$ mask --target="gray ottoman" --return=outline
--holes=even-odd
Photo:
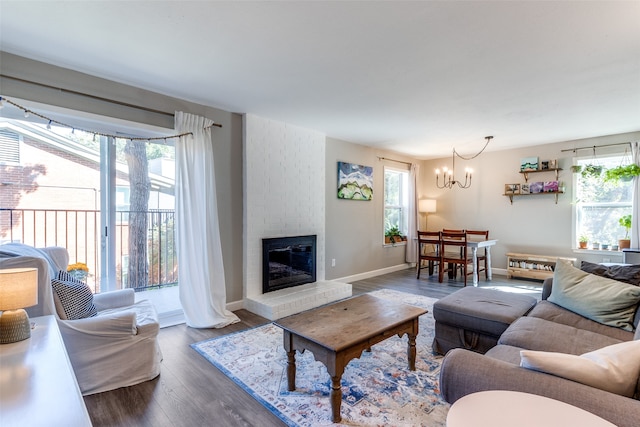
[[[466,287],[437,301],[433,307],[433,314],[435,321],[435,337],[433,343],[433,350],[440,354],[444,354],[449,350],[455,348],[465,348],[480,353],[484,353],[497,344],[498,339],[508,326],[518,318],[528,313],[537,303],[537,299],[529,296],[483,288],[471,287]]]

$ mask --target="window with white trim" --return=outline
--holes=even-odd
[[[574,174],[576,178],[575,193],[575,230],[576,240],[582,236],[587,236],[590,247],[594,243],[613,245],[618,243],[619,239],[625,238],[626,230],[619,223],[619,218],[632,213],[633,181],[605,182],[605,170],[629,163],[631,160],[629,156],[620,154],[604,157],[581,159],[576,162],[583,170]],[[584,172],[587,166],[594,165],[603,167],[600,175],[593,176]]]
[[[402,236],[406,236],[408,232],[408,189],[409,171],[385,167],[384,172],[384,234],[396,227]]]

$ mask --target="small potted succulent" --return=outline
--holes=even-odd
[[[582,234],[579,238],[579,248],[582,249],[587,249],[588,241],[588,237],[586,234]]]

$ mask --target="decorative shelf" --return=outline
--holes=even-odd
[[[564,191],[557,191],[555,192],[542,192],[538,193],[520,194],[503,194],[504,196],[509,197],[511,205],[512,203],[513,205],[513,197],[523,197],[532,196],[547,195],[551,194],[555,195],[555,204],[557,204],[558,200],[558,195],[560,194],[564,194]]]
[[[556,180],[557,182],[558,178],[558,175],[562,168],[553,168],[549,169],[538,170],[522,171],[518,172],[524,175],[525,182],[528,182],[530,172],[531,173],[551,172],[555,172]]]

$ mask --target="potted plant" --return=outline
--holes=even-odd
[[[599,165],[593,164],[586,164],[582,169],[581,173],[584,178],[592,177],[596,177],[600,176],[603,168]]]
[[[402,236],[397,226],[394,226],[390,228],[385,232],[385,243],[388,244],[394,244],[394,246],[397,241],[398,242],[402,241]]]
[[[573,173],[577,173],[581,172],[582,168],[582,166],[580,165],[573,165],[571,166],[571,170]]]
[[[604,181],[608,182],[629,181],[640,174],[640,166],[634,163],[623,166],[619,166],[605,171],[605,176]]]
[[[588,240],[588,236],[586,234],[582,234],[579,238],[579,248],[582,249],[587,249]]]
[[[629,230],[631,229],[632,214],[621,216],[623,217],[619,218],[619,225],[625,228],[625,235],[624,239],[620,239],[618,242],[619,248],[621,250],[626,248],[630,248]]]

